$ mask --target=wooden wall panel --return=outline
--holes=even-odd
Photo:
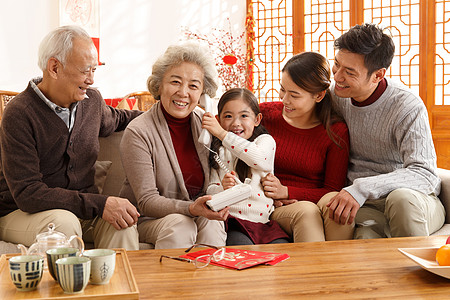
[[[450,139],[435,139],[434,142],[437,154],[437,166],[440,168],[450,169],[450,146],[449,148],[450,143]]]

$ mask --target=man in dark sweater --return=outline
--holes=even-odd
[[[0,239],[13,243],[32,244],[37,234],[46,230],[50,221],[56,225],[56,230],[62,232],[68,236],[75,235],[81,236],[91,227],[90,233],[84,236],[98,248],[114,248],[139,249],[136,225],[139,214],[134,206],[127,199],[99,194],[94,182],[95,164],[99,149],[98,137],[111,135],[114,131],[123,130],[131,120],[142,112],[115,109],[106,105],[98,90],[89,88],[94,82],[93,78],[97,63],[97,51],[90,37],[83,29],[75,26],[63,26],[49,33],[42,42],[39,49],[39,66],[43,72],[43,77],[32,79],[26,89],[12,100],[7,106],[3,116],[0,131]]]

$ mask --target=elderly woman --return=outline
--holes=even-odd
[[[196,243],[201,243],[216,246],[225,246],[226,234],[223,221],[228,217],[228,208],[215,212],[207,208],[205,203],[212,196],[203,196],[208,184],[209,175],[208,150],[197,141],[201,131],[202,110],[197,107],[202,93],[214,98],[217,88],[215,63],[209,51],[196,43],[190,42],[171,46],[153,65],[152,74],[147,80],[148,89],[158,101],[152,108],[129,124],[122,139],[120,150],[126,178],[121,191],[122,196],[135,200],[141,215],[138,228],[140,242],[152,243],[157,248],[178,248],[189,247]]]

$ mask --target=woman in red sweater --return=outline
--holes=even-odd
[[[316,52],[303,52],[291,58],[282,70],[280,97],[282,101],[261,103],[262,123],[274,138],[277,146],[274,173],[263,178],[262,182],[266,196],[272,198],[276,208],[270,218],[276,220],[295,242],[321,241],[328,240],[349,239],[353,237],[354,224],[341,225],[330,219],[327,205],[330,199],[345,186],[349,152],[349,140],[348,129],[345,123],[337,117],[332,108],[330,91],[330,67],[326,58]]]

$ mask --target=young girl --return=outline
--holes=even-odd
[[[214,153],[210,154],[211,173],[210,184],[207,190],[207,194],[215,194],[236,185],[235,175],[243,182],[247,178],[251,179],[252,194],[249,198],[231,206],[229,210],[230,216],[227,221],[227,245],[237,245],[288,242],[288,236],[275,221],[270,221],[269,217],[274,209],[272,199],[265,196],[261,183],[261,179],[273,170],[276,143],[260,123],[262,118],[256,97],[248,89],[234,88],[223,94],[218,103],[218,114],[216,118],[210,113],[204,113],[202,125],[214,136],[211,146],[212,150],[219,154],[220,161],[224,166],[220,166],[214,158]],[[227,173],[226,168],[232,172]]]

